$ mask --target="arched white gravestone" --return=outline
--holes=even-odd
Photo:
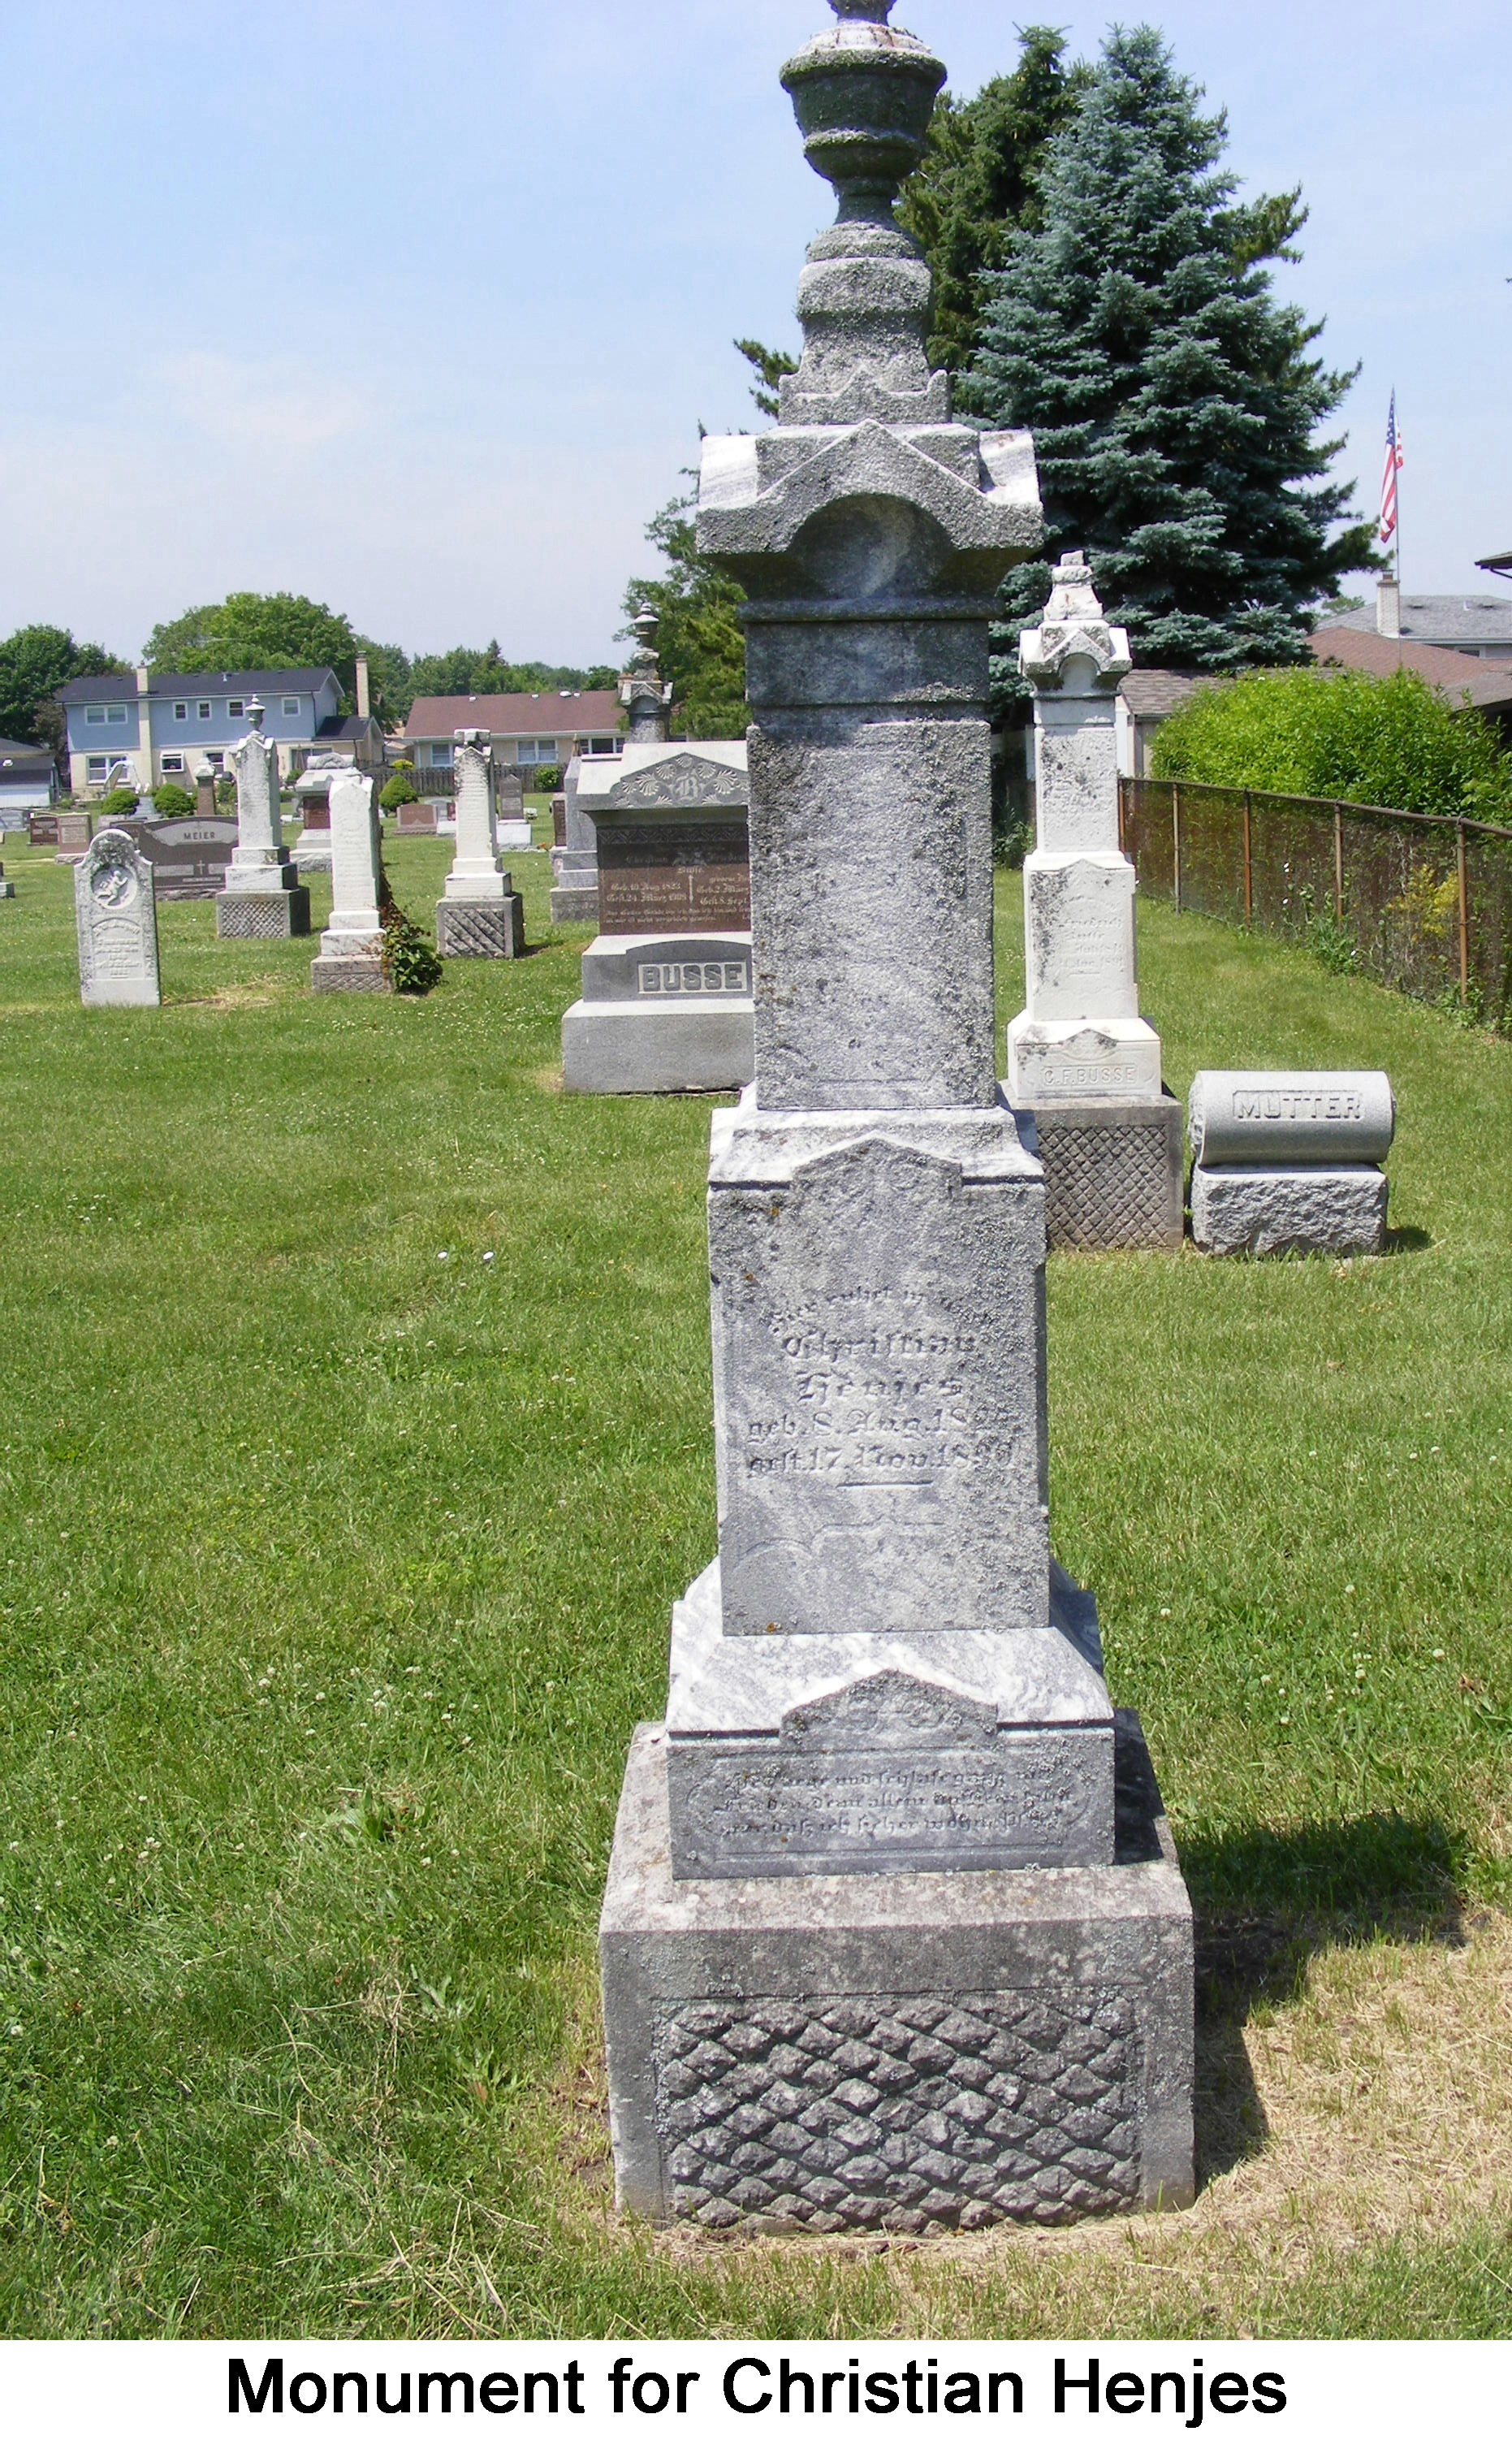
[[[85,1006],[160,1006],[161,1000],[155,899],[151,867],[124,832],[108,829],[98,833],[74,870],[81,1000]]]
[[[377,812],[371,779],[348,766],[333,774],[329,796],[333,906],[311,972],[311,986],[318,991],[382,991],[389,987],[382,966],[381,863]]]

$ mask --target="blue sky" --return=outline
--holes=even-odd
[[[582,661],[613,656],[625,582],[656,564],[641,534],[695,452],[697,422],[726,429],[752,422],[736,334],[789,344],[796,272],[828,193],[805,167],[777,67],[828,15],[822,0],[262,0],[233,9],[181,0],[8,0],[0,45],[7,140],[0,152],[0,308],[7,335],[0,395],[0,629],[50,619],[133,655],[154,620],[239,586],[305,590],[414,652],[497,636],[507,655]],[[1231,122],[1231,162],[1249,190],[1302,183],[1313,215],[1286,290],[1326,321],[1328,360],[1363,367],[1343,421],[1362,504],[1377,504],[1387,395],[1395,382],[1406,438],[1403,522],[1407,588],[1487,588],[1475,557],[1512,546],[1506,433],[1512,381],[1512,239],[1505,162],[1512,22],[1502,0],[1443,0],[1431,11],[1387,0],[1174,0],[1147,13]],[[981,0],[899,0],[897,15],[939,48],[962,95],[1013,62],[1014,25],[1045,15],[1091,50],[1110,18],[1105,9]]]

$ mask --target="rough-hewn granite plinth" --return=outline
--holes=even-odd
[[[593,887],[562,886],[553,888],[549,895],[550,919],[553,924],[598,924],[598,893],[596,882]]]
[[[618,2203],[653,2221],[754,2232],[884,2230],[934,2234],[1009,2219],[1054,2226],[1094,2214],[1183,2206],[1193,2198],[1193,1964],[1191,1910],[1136,1717],[1118,1713],[1118,1841],[1113,1864],[1077,1869],[678,1881],[671,1875],[664,1728],[637,1731],[624,1785],[599,1932]]]
[[[1089,1100],[1042,1103],[1020,1115],[1021,1129],[1033,1125],[1035,1144],[1044,1170],[1046,1237],[1052,1249],[1179,1248],[1184,1237],[1183,1194],[1184,1160],[1181,1104],[1168,1093],[1158,1101]]]
[[[218,938],[228,940],[250,940],[308,937],[311,929],[311,894],[307,885],[297,884],[292,887],[263,891],[224,891],[216,898]]]
[[[1192,1234],[1199,1250],[1217,1255],[1276,1255],[1290,1252],[1344,1256],[1379,1253],[1384,1249],[1389,1191],[1386,1174],[1372,1165],[1287,1169],[1206,1167],[1195,1165],[1191,1182]]]
[[[313,961],[311,972],[311,988],[317,992],[383,992],[391,988],[377,957],[319,957]]]
[[[443,899],[436,906],[437,948],[443,958],[517,959],[526,952],[523,903],[519,894],[512,892],[507,897],[489,902]]]
[[[750,996],[647,1003],[582,999],[568,1009],[561,1023],[565,1089],[579,1093],[611,1094],[698,1092],[739,1089],[752,1080],[754,1056],[754,1012]]]

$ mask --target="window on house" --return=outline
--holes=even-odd
[[[282,712],[285,717],[294,718],[298,716],[300,709],[300,698],[285,696],[282,701]]]
[[[185,766],[184,758],[181,754],[165,752],[161,757],[161,768],[164,774],[182,774]]]
[[[516,756],[517,762],[530,764],[553,764],[558,759],[556,739],[524,739],[517,742]]]
[[[106,717],[109,725],[126,725],[129,708],[123,703],[116,703],[106,706]]]
[[[429,748],[429,766],[433,768],[452,768],[454,762],[454,747],[449,745],[432,745]]]
[[[200,701],[197,706],[198,719],[203,722],[208,722],[212,715],[212,704],[208,701]]]
[[[89,781],[102,781],[107,778],[109,769],[109,757],[104,755],[91,755],[86,758],[87,777]]]
[[[227,708],[228,715],[233,719],[241,719],[244,715],[244,701],[240,699],[231,699],[228,703]]]
[[[613,755],[617,751],[618,742],[614,737],[596,737],[586,743],[585,750],[592,756]]]
[[[180,701],[173,705],[173,717],[176,722],[187,722],[188,715],[188,703]]]
[[[224,761],[223,752],[217,750],[207,752],[206,759],[213,769],[218,772],[223,770]]]
[[[102,706],[88,706],[85,711],[85,724],[94,726],[104,725],[106,716],[106,708]]]

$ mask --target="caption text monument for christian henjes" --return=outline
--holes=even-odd
[[[995,1077],[987,623],[1002,573],[1036,548],[1042,531],[1030,440],[955,425],[948,378],[926,362],[929,272],[891,212],[946,71],[920,41],[886,24],[892,0],[830,0],[841,21],[783,70],[813,164],[839,190],[840,219],[811,244],[798,296],[807,347],[773,432],[705,443],[699,542],[747,591],[756,1084],[712,1127],[709,1218],[720,1555],[674,1610],[668,1713],[631,1746],[600,1933],[619,2198],[653,2218],[734,2226],[932,2230],[1185,2200],[1192,2187],[1190,1911],[1135,1721],[1111,1708],[1093,1604],[1053,1567],[1047,1537],[1043,1185]]]

